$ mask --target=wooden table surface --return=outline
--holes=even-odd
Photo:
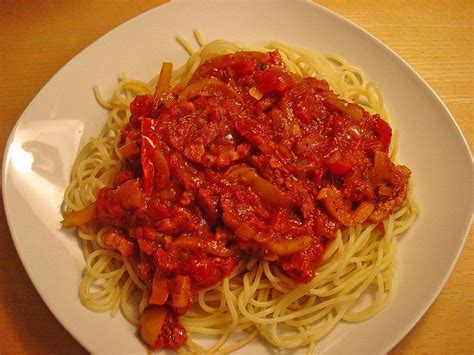
[[[156,0],[87,1],[73,0],[66,1],[3,0],[0,4],[0,150],[2,157],[9,134],[22,112],[40,89],[59,69],[80,51],[109,30],[131,18],[164,2]],[[474,140],[474,57],[473,32],[474,2],[470,0],[461,1],[419,0],[360,0],[356,2],[343,0],[317,0],[320,4],[337,12],[375,35],[405,59],[429,84],[438,94],[449,108],[467,139],[472,151]],[[62,327],[46,307],[27,276],[14,248],[7,225],[2,203],[0,214],[0,342],[0,353],[85,353],[84,349]],[[474,353],[474,242],[472,230],[452,275],[439,296],[425,315],[404,339],[393,349],[393,353],[438,353],[443,352]]]

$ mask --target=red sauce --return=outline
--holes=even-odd
[[[339,100],[324,81],[296,76],[287,71],[277,51],[269,53],[245,52],[213,58],[202,64],[186,89],[173,91],[160,97],[139,96],[132,102],[130,123],[123,128],[119,145],[125,156],[123,169],[116,178],[114,186],[100,190],[96,207],[96,219],[99,225],[110,227],[105,242],[122,253],[134,266],[151,291],[150,303],[163,305],[167,313],[159,335],[151,346],[178,348],[186,341],[187,334],[178,319],[192,304],[199,290],[219,282],[233,271],[240,260],[257,257],[272,262],[298,283],[306,283],[312,279],[326,247],[341,226],[366,222],[379,223],[405,200],[410,170],[394,164],[386,157],[391,137],[391,127],[377,115],[371,115],[358,106]]]

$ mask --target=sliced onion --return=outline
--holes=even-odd
[[[177,275],[175,278],[175,287],[173,291],[172,298],[172,306],[180,308],[187,307],[189,303],[190,298],[191,286],[191,280],[189,276]]]
[[[160,150],[156,149],[154,153],[153,162],[154,168],[155,166],[155,178],[160,185],[160,187],[161,187],[165,186],[167,182],[168,182],[170,177],[170,173],[168,165],[166,159]]]
[[[132,179],[134,180],[129,180],[124,183],[117,188],[116,193],[117,197],[124,208],[134,208],[139,207],[142,203],[144,198],[142,190],[141,190],[139,181],[136,179]]]
[[[249,92],[250,96],[251,96],[258,101],[259,100],[263,97],[263,93],[262,93],[255,87],[251,87],[248,92]]]
[[[235,231],[235,233],[240,239],[245,240],[250,240],[256,233],[256,231],[246,223],[242,223]]]
[[[241,177],[241,176],[249,174],[253,175],[257,175],[254,168],[252,168],[248,166],[240,166],[231,169],[225,174],[225,178],[230,181],[234,181]]]
[[[152,304],[157,305],[161,305],[165,304],[169,296],[168,281],[167,279],[162,277],[157,273],[156,272],[153,279],[152,288],[152,293],[149,299],[149,303]]]
[[[274,206],[288,208],[293,206],[294,204],[290,199],[277,188],[268,181],[258,176],[256,176],[250,183],[251,188],[264,200]]]
[[[150,347],[155,348],[155,343],[157,338],[160,333],[165,321],[167,314],[167,309],[163,306],[150,305],[142,312],[140,319],[139,328],[142,338]]]
[[[341,111],[347,114],[353,119],[357,121],[361,120],[364,112],[362,108],[355,104],[349,103],[339,99],[338,97],[333,94],[330,93],[330,94],[326,99],[327,102]]]
[[[196,250],[202,250],[210,254],[223,257],[229,257],[235,255],[235,251],[231,249],[226,248],[222,241],[201,239],[195,236],[181,236],[174,240],[170,247],[175,249]]]
[[[268,181],[257,174],[254,168],[251,168],[247,166],[244,166],[233,169],[225,175],[227,180],[232,181],[239,179],[252,188],[252,190],[264,200],[274,206],[279,207],[289,208],[294,205],[293,201],[276,187]]]
[[[338,189],[332,187],[330,188],[324,188],[319,191],[317,198],[322,201],[324,206],[329,214],[337,220],[341,225],[350,226],[360,224],[366,221],[373,211],[375,207],[373,203],[364,201],[353,211],[344,200],[342,194]]]
[[[373,170],[374,176],[377,180],[378,181],[386,179],[390,179],[393,175],[393,164],[385,153],[380,151],[376,151],[375,153],[374,160],[374,168]]]
[[[136,141],[132,141],[130,142],[125,144],[119,148],[118,148],[120,155],[120,157],[124,159],[137,154],[140,152],[140,149]]]
[[[208,78],[205,78],[193,83],[186,87],[186,89],[181,92],[178,99],[186,99],[195,95],[201,91],[203,91],[210,86],[219,87],[225,90],[230,90],[228,86],[224,83],[218,79],[212,77]]]
[[[274,240],[270,242],[265,245],[268,250],[277,255],[281,256],[285,256],[290,255],[305,249],[312,243],[313,239],[311,236],[304,235],[294,239]]]

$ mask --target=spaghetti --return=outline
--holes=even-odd
[[[282,262],[274,263],[274,256],[286,257],[282,251],[269,246],[272,255],[264,258],[242,258],[228,276],[217,284],[201,287],[192,308],[180,317],[180,322],[191,335],[202,334],[216,337],[216,342],[206,349],[190,338],[179,352],[229,353],[243,347],[259,334],[277,348],[294,348],[304,346],[312,353],[316,341],[326,335],[339,321],[358,322],[369,318],[381,310],[390,300],[394,291],[393,275],[396,267],[397,236],[409,228],[418,212],[418,207],[409,190],[396,209],[380,222],[349,223],[339,222],[350,226],[334,230],[333,240],[326,245],[314,278],[306,279],[299,278]],[[104,100],[98,89],[94,88],[98,102],[109,111],[106,125],[97,137],[92,139],[80,152],[72,169],[70,184],[65,192],[65,211],[70,212],[65,220],[74,225],[79,225],[78,232],[86,262],[86,270],[79,289],[80,301],[91,310],[100,312],[121,310],[130,322],[137,325],[150,300],[150,286],[143,279],[143,272],[126,257],[129,245],[106,227],[101,229],[82,212],[95,204],[100,190],[115,183],[118,173],[124,170],[123,154],[123,131],[131,116],[130,105],[137,95],[154,95],[158,78],[154,78],[150,84],[128,79],[123,74],[110,100]],[[271,41],[261,52],[268,53],[277,50],[288,71],[302,77],[314,77],[326,81],[339,98],[362,107],[372,115],[378,114],[386,121],[388,117],[379,89],[372,83],[368,82],[363,71],[350,65],[339,56],[323,55]],[[203,72],[203,63],[212,58],[250,50],[241,44],[220,40],[205,44],[198,33],[196,37],[201,48],[195,53],[189,44],[180,40],[191,56],[184,66],[173,72],[170,84],[182,93],[196,81],[196,71]],[[329,169],[337,176],[346,174],[347,167],[334,157]],[[333,206],[329,201],[332,193],[329,187],[318,198],[329,212]],[[395,135],[386,147],[389,158],[395,160],[397,139]],[[237,174],[242,180],[251,175],[254,183],[259,178],[246,170]],[[261,89],[249,94],[259,100],[262,94]],[[361,302],[362,295],[370,295],[370,302]],[[385,194],[391,193],[390,188],[385,188]],[[299,239],[307,247],[306,239]],[[347,106],[342,107],[338,110],[347,110]],[[360,112],[355,108],[353,114]]]

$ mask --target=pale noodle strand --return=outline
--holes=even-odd
[[[290,348],[308,346],[308,354],[314,351],[316,341],[326,335],[339,321],[358,322],[371,317],[387,305],[394,293],[393,274],[396,268],[397,237],[411,225],[419,210],[411,194],[412,188],[410,184],[408,197],[403,205],[384,222],[384,233],[372,225],[361,225],[338,231],[335,240],[329,244],[314,279],[306,284],[296,284],[277,267],[261,260],[242,261],[234,272],[220,284],[199,293],[196,304],[181,319],[183,325],[192,334],[216,335],[216,342],[207,350],[190,338],[184,347],[178,350],[179,354],[214,353],[225,354],[239,350],[259,335],[278,348]],[[136,95],[153,94],[157,76],[149,84],[129,79],[122,74],[110,100],[105,100],[96,86],[94,92],[97,100],[109,113],[104,129],[81,150],[72,169],[71,181],[64,195],[64,212],[79,210],[95,201],[99,189],[110,185],[121,165],[117,150],[117,141],[122,127],[127,123],[130,116],[129,105]],[[131,265],[124,260],[120,254],[106,247],[94,227],[85,225],[77,229],[87,267],[79,288],[80,301],[90,309],[97,312],[110,311],[114,314],[119,308],[131,323],[137,324],[139,315],[147,305],[148,295],[147,287],[140,279]],[[337,55],[325,55],[273,41],[259,51],[279,50],[289,71],[304,76],[313,76],[327,81],[334,92],[347,101],[357,103],[373,114],[377,113],[387,120],[388,116],[380,91],[376,85],[368,81],[363,71],[350,65]],[[172,85],[184,88],[202,62],[214,56],[242,51],[249,48],[241,44],[218,39],[207,44],[199,32],[193,34],[200,48],[196,52],[187,41],[178,36],[177,40],[191,56],[185,64],[173,72]],[[389,152],[390,159],[395,160],[399,134],[395,130]],[[134,294],[140,296],[138,310],[129,302]],[[370,295],[369,304],[362,304],[361,295]],[[235,332],[246,334],[243,338],[233,337]]]

